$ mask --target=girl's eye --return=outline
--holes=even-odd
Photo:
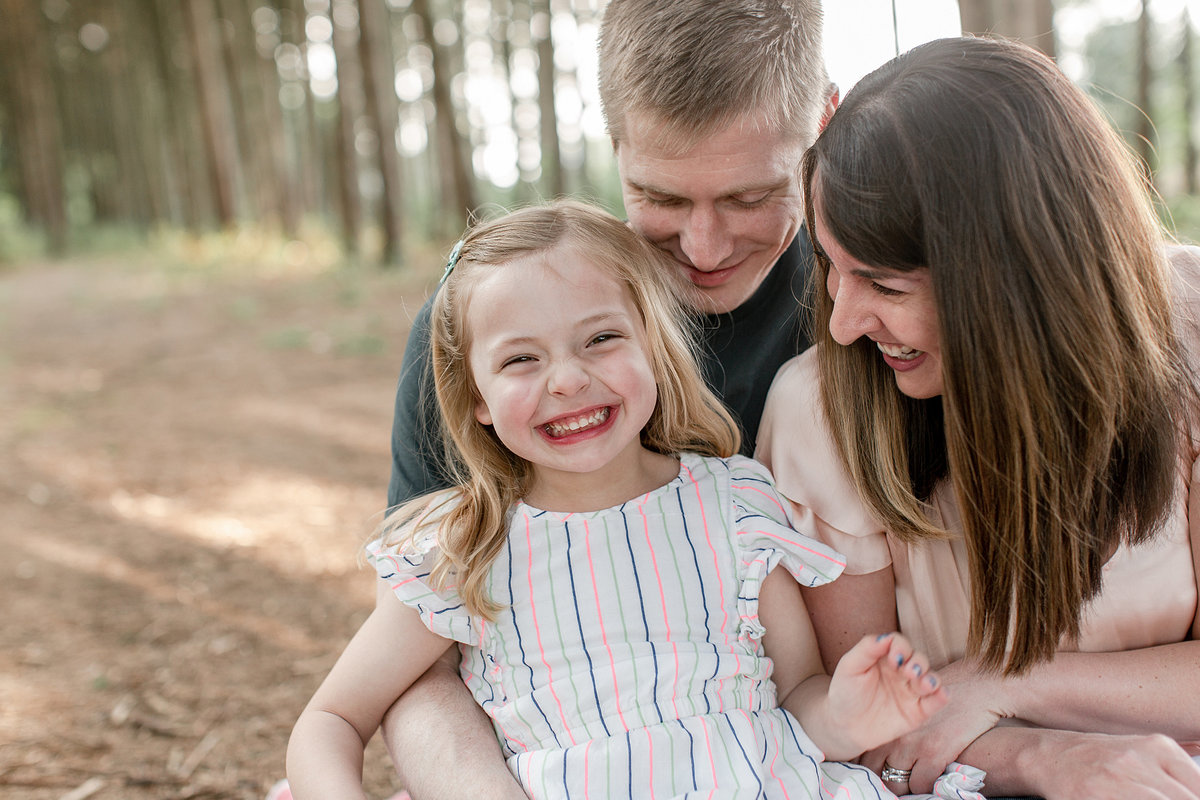
[[[525,363],[531,363],[535,360],[534,357],[527,355],[519,355],[507,359],[502,362],[501,367],[502,369],[509,366]]]
[[[619,334],[611,332],[607,332],[596,335],[590,342],[590,344],[601,344],[608,341],[620,338]]]

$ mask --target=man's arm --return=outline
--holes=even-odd
[[[490,722],[467,690],[458,673],[459,651],[452,647],[441,660],[427,671],[389,710],[382,723],[383,739],[404,786],[415,800],[479,800],[484,797],[502,800],[527,800],[526,796],[507,768]]]
[[[442,436],[443,427],[436,403],[432,373],[430,334],[431,297],[420,309],[409,333],[396,393],[391,443],[392,464],[388,490],[388,507],[392,508],[418,496],[450,486],[445,463],[445,453]]]

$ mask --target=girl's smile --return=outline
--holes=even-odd
[[[605,429],[610,421],[615,419],[613,413],[615,409],[609,405],[585,413],[574,415],[568,415],[542,425],[541,429],[549,439],[561,442],[565,440],[574,441],[578,440]]]

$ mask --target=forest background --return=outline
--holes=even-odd
[[[372,582],[357,556],[384,502],[392,399],[408,327],[469,215],[569,193],[590,198],[621,214],[618,181],[599,115],[592,53],[604,0],[0,0],[0,609],[0,796],[33,800],[104,798],[260,798],[281,774],[291,721],[372,604]],[[1200,238],[1192,0],[958,0],[962,29],[1021,37],[1051,53],[1099,101],[1148,167],[1167,227],[1186,240]],[[377,741],[370,746],[365,780],[373,798],[401,788]],[[853,20],[855,0],[825,0],[830,14]],[[896,46],[909,9],[933,0],[896,2]]]

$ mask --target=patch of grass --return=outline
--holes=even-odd
[[[272,349],[295,350],[308,348],[310,345],[311,333],[308,329],[297,326],[289,326],[266,334],[266,345]]]

